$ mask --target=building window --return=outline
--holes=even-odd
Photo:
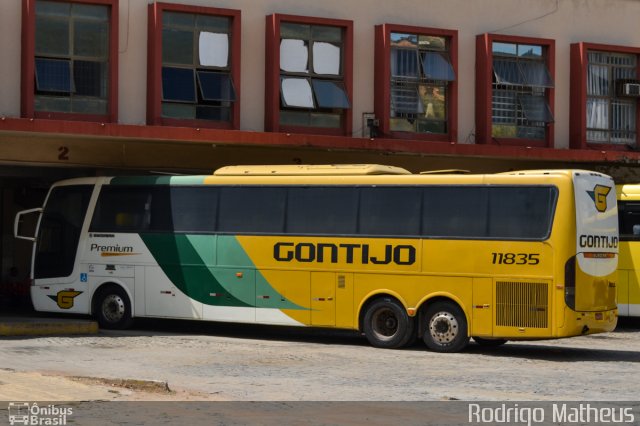
[[[484,48],[478,48],[477,101],[480,106],[478,120],[488,122],[479,124],[477,138],[479,143],[520,144],[540,146],[552,146],[552,136],[551,127],[554,120],[552,105],[554,84],[552,62],[554,46],[553,41],[507,36],[484,35],[478,37]]]
[[[219,9],[159,3],[149,5],[151,27],[149,73],[149,105],[148,118],[149,124],[183,125],[188,124],[207,127],[237,128],[239,123],[239,36],[239,12]]]
[[[112,52],[117,51],[117,34],[113,34],[113,15],[115,6],[111,0],[98,0],[90,2],[27,0],[27,6],[24,10],[23,23],[27,28],[33,28],[33,33],[29,30],[24,33],[23,44],[23,58],[34,58],[23,61],[23,72],[24,76],[33,75],[33,81],[23,81],[23,115],[51,118],[64,118],[88,120],[95,119],[115,121],[116,107],[115,102],[116,84],[114,56]]]
[[[448,87],[450,82],[455,80],[455,73],[449,57],[448,45],[446,37],[440,37],[392,32],[390,36],[391,52],[390,64],[391,68],[391,103],[390,130],[421,133],[442,134],[447,134],[447,115]]]
[[[492,47],[493,58],[492,103],[492,136],[496,138],[518,138],[544,140],[546,124],[553,122],[553,116],[545,96],[546,89],[554,87],[553,81],[545,63],[542,46],[526,44],[498,42],[493,42]]]
[[[380,127],[372,130],[370,136],[378,136],[451,142],[456,141],[457,125],[457,86],[456,82],[457,52],[457,32],[455,31],[385,24],[376,27],[375,114]]]
[[[588,51],[587,80],[587,96],[586,115],[587,143],[628,144],[635,146],[637,137],[637,130],[636,123],[638,98],[625,93],[624,82],[633,81],[637,78],[638,61],[636,55],[610,52]],[[619,90],[615,91],[617,85]]]
[[[573,43],[571,48],[570,125],[570,147],[576,149],[594,148],[612,150],[636,150],[640,145],[640,138],[637,126],[640,121],[640,48],[632,47],[586,43]]]
[[[267,63],[267,130],[307,133],[350,134],[351,100],[351,52],[352,22],[288,16],[282,15],[273,15],[268,18],[268,24],[274,31],[268,30],[268,34],[274,34],[268,41],[268,55],[272,53],[277,60]]]

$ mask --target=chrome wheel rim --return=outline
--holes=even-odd
[[[124,317],[126,310],[124,300],[118,294],[112,294],[105,297],[102,303],[102,313],[105,319],[110,322],[114,323],[119,321]]]
[[[450,345],[459,333],[459,325],[457,319],[451,313],[442,311],[444,312],[439,312],[432,316],[429,323],[429,332],[434,342],[442,346]]]
[[[374,313],[371,320],[372,329],[377,339],[384,341],[390,340],[397,334],[399,325],[398,319],[394,312],[388,308],[381,308]]]

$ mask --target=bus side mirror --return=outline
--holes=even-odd
[[[14,238],[21,239],[33,242],[36,240],[35,236],[24,236],[19,234],[19,226],[23,215],[31,214],[35,213],[42,214],[42,208],[34,208],[32,209],[24,210],[17,213],[14,222]]]

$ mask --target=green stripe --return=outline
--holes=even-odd
[[[203,304],[221,306],[258,307],[284,309],[307,309],[288,300],[274,289],[255,266],[234,236],[196,235],[148,233],[140,236],[159,266],[175,286],[187,296]],[[269,295],[268,299],[257,299],[257,295],[262,296]]]

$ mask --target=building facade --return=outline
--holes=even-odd
[[[232,164],[379,163],[401,166],[411,170],[462,169],[480,173],[544,167],[578,167],[608,172],[621,182],[640,181],[640,104],[640,34],[637,30],[640,0],[400,0],[393,2],[366,0],[180,0],[161,2],[142,0],[4,0],[0,4],[0,180],[2,195],[2,272],[14,266],[27,273],[29,247],[10,238],[15,210],[39,205],[48,184],[60,178],[101,174],[177,173],[208,173],[220,166]]]

